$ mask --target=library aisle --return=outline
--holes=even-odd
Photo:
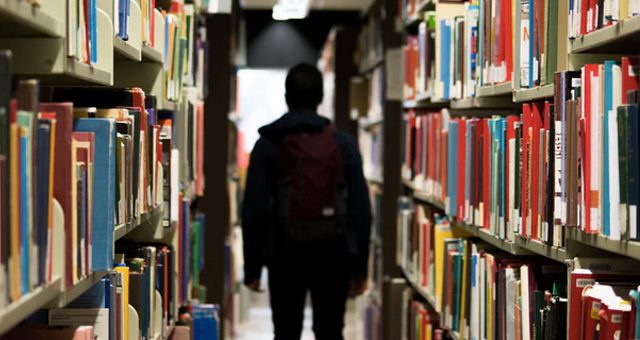
[[[302,84],[320,89],[315,65],[321,74],[323,96],[316,113],[330,121],[354,152],[339,154],[351,173],[360,159],[367,190],[353,190],[326,205],[319,205],[318,216],[337,218],[341,199],[362,225],[348,231],[361,236],[371,220],[369,237],[357,237],[349,251],[362,255],[347,274],[347,261],[318,261],[282,271],[292,281],[301,268],[318,283],[336,272],[367,286],[358,297],[348,300],[343,337],[348,340],[556,340],[621,340],[640,338],[640,0],[0,0],[0,340],[26,339],[163,340],[273,339],[273,326],[268,293],[253,294],[245,283],[245,250],[258,266],[247,265],[247,277],[256,276],[268,250],[243,240],[243,207],[248,178],[251,155],[262,127],[288,112],[284,82],[291,67],[306,62],[314,74]],[[311,307],[305,307],[303,340],[314,339]],[[257,223],[261,241],[269,238],[267,217]],[[313,127],[321,120],[300,106],[306,124]]]

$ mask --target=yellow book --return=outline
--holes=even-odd
[[[114,266],[115,271],[122,273],[122,285],[123,307],[123,322],[124,340],[128,340],[129,328],[129,312],[128,308],[129,304],[129,267],[121,265]]]
[[[619,3],[619,20],[621,21],[627,19],[629,16],[629,0],[620,0]]]
[[[442,299],[443,301],[442,293],[444,277],[444,248],[444,242],[446,238],[464,237],[466,233],[456,230],[452,230],[449,221],[441,221],[435,225],[434,246],[435,281],[435,292],[432,288],[431,291],[436,298],[436,305],[435,307],[437,311],[442,312]]]
[[[10,168],[9,172],[10,178],[10,214],[11,236],[11,258],[10,263],[11,301],[17,301],[20,297],[20,278],[21,274],[20,265],[20,256],[19,252],[20,246],[19,234],[20,228],[20,204],[19,161],[19,145],[20,131],[17,123],[12,123],[10,127]]]

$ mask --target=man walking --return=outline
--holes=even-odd
[[[313,330],[317,340],[341,340],[347,297],[362,294],[366,288],[367,268],[371,222],[371,210],[367,186],[362,170],[361,158],[355,138],[334,128],[330,121],[315,113],[323,98],[323,80],[319,71],[310,64],[299,64],[291,69],[286,79],[286,99],[290,112],[259,130],[261,136],[253,149],[247,179],[242,216],[245,266],[245,284],[254,291],[260,291],[260,278],[263,265],[268,267],[270,299],[276,340],[299,340],[302,332],[304,306],[307,292],[311,294],[313,314]]]

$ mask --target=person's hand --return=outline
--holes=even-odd
[[[352,278],[351,281],[349,296],[352,297],[356,297],[363,294],[367,289],[368,287],[368,282],[366,278]]]
[[[255,292],[260,293],[264,292],[264,289],[262,289],[260,279],[255,279],[245,283],[245,284],[251,291]]]

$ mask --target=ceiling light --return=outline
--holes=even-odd
[[[272,18],[275,20],[303,19],[308,15],[310,2],[309,0],[278,0],[278,3],[273,7]]]

